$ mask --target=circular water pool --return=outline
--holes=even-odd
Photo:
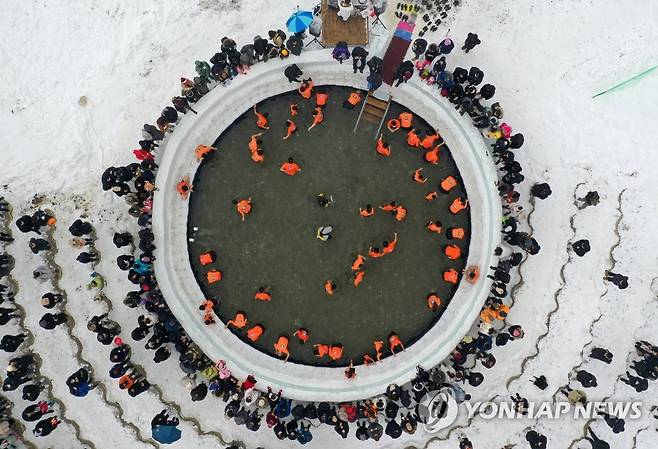
[[[468,209],[454,215],[448,210],[453,199],[468,197],[447,142],[441,147],[438,166],[423,161],[424,150],[406,145],[406,129],[392,133],[384,127],[381,132],[393,151],[388,158],[375,152],[377,126],[362,120],[355,134],[353,130],[360,108],[349,110],[341,106],[352,90],[345,87],[324,86],[319,89],[329,95],[324,122],[308,132],[316,99],[304,100],[296,90],[261,101],[257,110],[268,113],[270,130],[257,129],[254,111],[248,107],[212,144],[219,150],[206,158],[196,172],[190,201],[188,224],[190,259],[197,280],[206,297],[217,299],[216,313],[222,321],[210,326],[221,326],[240,312],[246,315],[248,323],[244,328],[229,327],[242,341],[275,358],[274,345],[281,335],[289,338],[290,362],[321,366],[361,365],[364,354],[376,357],[372,342],[385,341],[384,357],[390,356],[387,339],[393,331],[408,348],[439,320],[442,312],[449,304],[457,287],[442,280],[442,273],[452,268],[461,273],[465,266],[471,233]],[[398,222],[392,214],[379,209],[367,219],[359,216],[359,207],[385,205],[394,200],[409,210],[404,220]],[[313,344],[342,345],[344,355],[337,361],[314,355]],[[260,132],[265,162],[253,163],[248,145],[251,136]],[[368,257],[369,247],[382,247],[383,240],[392,241],[397,233],[396,250],[382,258]],[[232,200],[251,197],[254,209],[244,222],[236,212]],[[359,254],[366,256],[363,282],[354,287],[352,263]],[[287,176],[278,169],[291,156],[303,169],[296,176]],[[423,118],[414,116],[413,126],[419,134],[436,132]],[[438,182],[451,175],[459,182],[448,194],[440,192]],[[211,250],[217,254],[217,262],[202,267],[198,256]],[[255,343],[247,338],[247,330],[257,324],[266,330]],[[315,237],[320,226],[332,226],[332,237],[327,243]],[[453,261],[444,254],[445,245],[459,246],[463,255]],[[441,308],[429,310],[426,297],[433,291],[442,299]],[[283,139],[289,117],[298,125],[298,133],[288,140]],[[210,285],[205,274],[215,268],[223,273],[222,280]],[[464,239],[447,239],[448,228],[462,228],[466,234]],[[265,287],[273,299],[261,302],[253,297],[260,287]],[[309,340],[302,345],[293,335],[299,327],[308,331]],[[429,220],[442,223],[442,233],[430,232],[425,228]],[[393,102],[387,117],[396,117],[407,109]],[[420,167],[427,180],[424,184],[415,183],[411,176]],[[330,279],[337,287],[330,297],[323,286]],[[318,193],[334,201],[322,208],[317,200]],[[298,104],[298,116],[290,117],[289,104]],[[428,202],[425,195],[437,190],[437,198]]]

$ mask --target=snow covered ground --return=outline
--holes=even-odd
[[[542,251],[521,266],[522,283],[513,292],[514,305],[508,321],[524,325],[526,338],[496,349],[497,366],[487,371],[484,384],[469,392],[476,399],[506,398],[516,393],[533,400],[550,400],[561,386],[573,383],[574,367],[595,373],[600,386],[587,390],[589,399],[643,400],[646,411],[641,419],[627,422],[625,433],[615,434],[599,419],[590,426],[615,449],[656,447],[656,422],[646,410],[658,404],[656,383],[639,395],[618,379],[626,370],[635,340],[645,339],[658,344],[658,243],[655,204],[658,194],[655,122],[658,115],[658,71],[624,89],[593,99],[592,95],[658,64],[658,6],[653,0],[613,1],[554,0],[549,2],[465,0],[448,23],[451,35],[460,43],[468,31],[477,32],[484,43],[467,55],[455,50],[448,59],[449,67],[478,65],[497,88],[496,97],[504,107],[506,121],[525,135],[526,143],[518,153],[529,186],[534,182],[550,182],[554,195],[527,207],[534,237],[542,244]],[[178,77],[193,75],[193,61],[214,55],[222,36],[230,36],[240,44],[272,28],[281,28],[296,5],[308,10],[314,1],[187,0],[79,2],[30,0],[4,3],[0,17],[3,89],[0,93],[2,132],[0,136],[0,192],[14,205],[14,218],[31,208],[33,195],[45,195],[44,205],[55,212],[60,224],[54,235],[59,247],[54,260],[63,270],[58,286],[68,293],[67,311],[78,321],[70,331],[82,343],[81,351],[63,329],[48,334],[35,325],[43,311],[38,302],[43,286],[32,280],[30,271],[41,262],[27,250],[26,238],[13,228],[17,240],[6,248],[18,261],[13,275],[22,289],[16,300],[27,310],[25,323],[34,333],[33,349],[43,357],[42,372],[53,383],[52,394],[65,403],[67,417],[79,425],[79,436],[99,448],[151,446],[148,422],[158,408],[178,406],[184,416],[182,447],[204,447],[240,439],[248,447],[297,447],[297,443],[278,441],[268,429],[249,434],[223,418],[222,404],[209,398],[193,404],[174,360],[156,366],[142,344],[133,345],[134,356],[161,393],[131,398],[106,379],[108,350],[81,323],[102,308],[82,286],[88,281],[67,244],[65,227],[83,213],[96,225],[102,260],[97,268],[109,279],[108,295],[115,305],[110,314],[128,333],[136,324],[135,313],[120,302],[130,287],[112,261],[120,253],[111,245],[111,233],[134,226],[122,201],[100,189],[99,176],[107,166],[128,163],[144,123],[151,123],[178,89]],[[393,441],[384,436],[378,447],[457,448],[457,434],[467,434],[477,448],[526,447],[525,430],[535,423],[530,420],[488,420],[459,418],[454,431]],[[541,419],[534,427],[549,437],[549,448],[588,448],[582,438],[585,421]],[[84,398],[72,398],[63,382],[77,367],[78,356],[92,363],[107,391],[98,390]],[[343,442],[329,427],[314,429],[313,447],[357,446],[352,436]],[[73,447],[71,426],[35,442],[40,447]],[[622,291],[602,281],[603,271],[610,269],[629,275],[630,288]],[[573,198],[596,189],[603,199],[597,207],[577,210]],[[606,347],[616,356],[609,366],[588,357],[590,347]],[[568,243],[583,238],[589,239],[593,250],[580,259],[568,249]],[[550,385],[543,393],[529,383],[539,373],[547,376]],[[395,22],[391,8],[384,17],[389,29]],[[447,30],[442,26],[433,36],[442,36]]]

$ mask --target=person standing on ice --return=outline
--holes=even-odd
[[[467,53],[481,43],[477,34],[475,33],[471,33],[469,32],[465,41],[464,45],[462,46],[462,50],[464,50],[466,54]]]

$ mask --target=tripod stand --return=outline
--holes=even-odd
[[[388,29],[387,28],[380,18],[380,14],[375,11],[375,19],[372,24],[373,29],[374,28],[376,24],[380,24],[384,29]]]

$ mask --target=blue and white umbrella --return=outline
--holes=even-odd
[[[287,20],[286,25],[289,32],[296,33],[306,30],[310,25],[313,21],[313,16],[312,12],[308,11],[302,11],[298,10]]]

